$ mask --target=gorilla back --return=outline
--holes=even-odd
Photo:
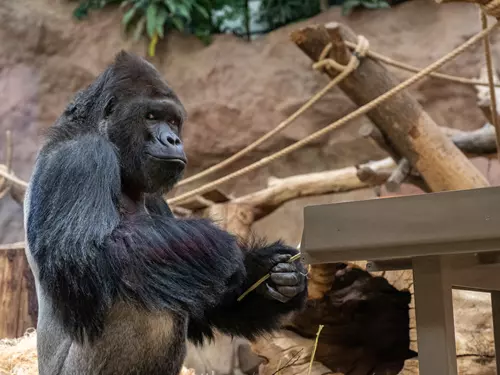
[[[153,66],[142,58],[121,52],[113,63],[87,88],[78,94],[51,128],[37,158],[25,201],[25,224],[28,260],[35,276],[39,306],[38,331],[39,375],[68,374],[177,375],[184,359],[186,338],[198,343],[213,336],[213,329],[251,339],[262,333],[277,329],[285,317],[304,306],[307,291],[304,266],[299,262],[287,263],[298,251],[281,243],[242,245],[231,235],[204,219],[175,219],[162,197],[181,177],[187,162],[181,138],[186,113],[179,99]],[[271,279],[241,302],[236,301],[238,296],[258,279],[270,271]]]

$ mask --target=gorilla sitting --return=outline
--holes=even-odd
[[[298,251],[281,243],[242,245],[231,235],[204,219],[176,219],[162,197],[181,177],[187,162],[180,137],[186,113],[177,96],[152,65],[143,59],[122,51],[113,63],[87,88],[79,94],[49,130],[36,162],[25,201],[25,224],[28,260],[35,276],[39,306],[38,333],[39,375],[128,375],[178,375],[184,359],[187,339],[200,343],[217,329],[224,333],[253,339],[260,334],[278,329],[283,318],[304,306],[307,293],[304,267],[299,261],[287,263]],[[272,277],[240,302],[236,299],[250,286],[269,271]]]

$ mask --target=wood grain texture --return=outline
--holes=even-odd
[[[13,338],[22,336],[28,328],[36,327],[36,298],[34,287],[33,278],[23,248],[19,249],[0,250],[0,338]]]

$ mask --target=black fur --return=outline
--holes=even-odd
[[[240,246],[235,237],[217,227],[206,219],[175,219],[170,209],[161,197],[183,174],[182,164],[160,162],[146,157],[148,142],[158,142],[147,132],[160,121],[180,136],[185,111],[176,96],[151,65],[136,57],[124,53],[86,90],[79,94],[52,128],[38,158],[30,184],[31,188],[27,221],[27,238],[31,254],[39,270],[40,286],[50,299],[49,304],[68,337],[81,344],[97,341],[105,329],[107,313],[119,301],[144,309],[144,314],[161,311],[173,313],[188,318],[188,337],[196,343],[202,342],[204,337],[212,337],[212,330],[216,328],[226,333],[252,338],[278,328],[281,317],[304,306],[307,290],[304,279],[305,268],[298,262],[274,270],[273,279],[249,295],[241,302],[236,301],[239,295],[277,264],[282,263],[298,251],[279,242],[268,245]],[[144,114],[152,109],[160,114],[153,124],[147,121]]]

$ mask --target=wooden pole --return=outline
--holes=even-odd
[[[391,145],[399,155],[408,159],[412,166],[417,169],[432,191],[456,190],[469,189],[489,186],[488,181],[456,146],[447,138],[414,97],[404,90],[382,103],[367,115],[386,137],[391,141]],[[348,63],[351,54],[344,41],[356,42],[356,35],[349,29],[336,23],[331,23],[325,26],[311,26],[300,29],[292,33],[292,39],[302,51],[306,53],[313,61],[317,61],[321,53],[328,44],[333,43],[328,57],[344,65]],[[398,81],[383,65],[369,58],[364,58],[360,66],[338,85],[359,107],[368,103],[397,85]],[[326,70],[327,74],[332,78],[337,75],[338,71]]]
[[[14,338],[22,336],[28,328],[36,328],[37,308],[36,294],[34,286],[34,280],[25,255],[24,247],[24,243],[19,243],[9,247],[0,247],[0,338]]]

